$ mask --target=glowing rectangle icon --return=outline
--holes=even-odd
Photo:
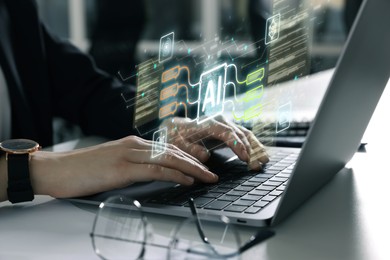
[[[211,119],[223,113],[224,107],[225,91],[226,81],[227,65],[228,64],[224,63],[208,71],[202,73],[200,77],[199,86],[199,97],[197,117],[197,123],[199,124]]]
[[[180,66],[176,66],[168,70],[163,72],[162,77],[162,78],[161,82],[164,83],[171,80],[175,79],[179,76],[180,70]]]
[[[276,129],[276,133],[280,133],[280,132],[284,131],[290,127],[290,125],[292,117],[292,106],[291,102],[285,103],[287,104],[282,105],[278,108],[277,115]]]
[[[154,132],[153,134],[153,138],[152,153],[151,158],[154,158],[162,154],[166,151],[167,143],[167,128],[165,127]]]
[[[267,45],[275,41],[279,38],[280,26],[280,14],[277,14],[267,19],[266,24],[265,43]]]
[[[249,74],[246,79],[246,84],[249,85],[253,83],[258,81],[261,82],[264,77],[264,68],[261,68]]]
[[[178,83],[176,83],[172,85],[165,88],[161,90],[160,95],[160,99],[161,101],[169,98],[172,97],[176,96],[176,95],[178,92]]]
[[[174,32],[172,32],[170,33],[165,35],[160,38],[159,55],[159,63],[162,63],[172,58],[174,50]]]
[[[263,96],[264,89],[263,85],[260,85],[246,92],[243,99],[243,102],[249,102],[254,100],[259,99]]]

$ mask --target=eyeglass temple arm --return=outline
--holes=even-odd
[[[245,244],[241,247],[239,249],[239,253],[242,253],[249,249],[255,245],[275,235],[275,232],[271,230],[265,230],[261,229],[263,230],[258,231],[255,235],[251,236],[250,240]]]
[[[275,232],[271,230],[267,230],[261,229],[263,230],[258,231],[255,235],[251,236],[250,240],[247,243],[240,247],[237,253],[239,254],[244,252],[252,247],[257,244],[275,235]],[[205,243],[209,244],[209,242],[202,229],[196,208],[193,198],[190,198],[188,201],[191,212],[196,221],[197,230],[201,238]]]
[[[196,220],[196,224],[197,230],[203,242],[209,244],[208,238],[205,235],[201,226],[200,221],[198,217],[198,215],[195,204],[193,198],[190,198],[188,201],[192,215],[195,219]]]

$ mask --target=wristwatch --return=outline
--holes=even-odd
[[[6,153],[6,157],[8,169],[8,186],[7,191],[8,199],[11,203],[15,203],[27,201],[32,201],[34,198],[34,193],[31,185],[29,168],[30,154],[40,149],[40,147],[38,143],[34,141],[26,139],[10,139],[12,140],[7,140],[0,143],[0,149]]]

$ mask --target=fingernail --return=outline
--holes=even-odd
[[[218,175],[215,174],[209,171],[205,171],[215,180],[218,180],[219,179]]]
[[[206,149],[201,149],[200,151],[199,149],[196,156],[200,162],[204,162],[208,160],[210,156],[210,154],[208,150]]]
[[[261,157],[260,155],[259,161],[263,163],[264,165],[264,163],[268,163],[269,161],[269,157],[267,153],[265,152],[261,154],[263,155]]]

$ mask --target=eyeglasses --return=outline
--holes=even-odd
[[[169,237],[159,235],[154,233],[151,225],[148,221],[142,210],[141,204],[136,200],[123,196],[114,196],[101,203],[97,212],[90,235],[95,253],[102,259],[112,260],[121,259],[161,259],[165,254],[167,259],[239,259],[241,253],[261,242],[274,235],[274,232],[269,230],[261,230],[256,234],[252,236],[248,242],[241,246],[241,242],[237,231],[227,217],[198,214],[193,199],[188,200],[188,204],[191,210],[192,215],[178,225],[174,229]]]

